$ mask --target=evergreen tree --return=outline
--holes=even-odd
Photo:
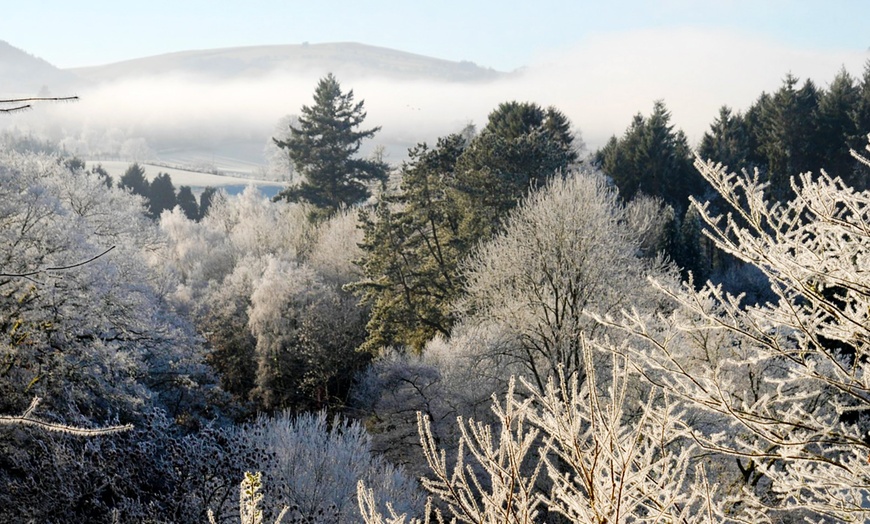
[[[865,68],[858,91],[858,98],[850,113],[853,123],[854,135],[848,138],[849,148],[863,153],[867,141],[867,137],[870,132],[870,59],[865,64]],[[851,171],[853,178],[853,187],[859,190],[870,188],[870,167],[860,162],[855,162]]]
[[[819,99],[817,111],[818,133],[818,146],[822,159],[819,165],[830,173],[837,173],[851,184],[850,175],[856,160],[850,155],[850,139],[858,134],[852,116],[852,112],[858,103],[860,92],[853,79],[845,69],[841,69],[826,91],[822,93]]]
[[[450,182],[467,213],[464,218],[463,233],[471,242],[487,237],[497,230],[502,219],[531,189],[542,186],[550,178],[569,169],[578,160],[568,118],[554,108],[544,109],[534,103],[503,103],[489,115],[487,126],[470,143],[457,162],[456,171]]]
[[[213,186],[207,186],[200,195],[199,204],[199,214],[197,220],[201,220],[207,215],[210,208],[215,198],[217,191]]]
[[[104,182],[107,188],[111,188],[114,182],[113,179],[106,169],[100,164],[95,165],[97,166],[92,167],[90,171],[95,174],[99,176]]]
[[[424,143],[410,151],[410,161],[402,167],[402,185],[397,193],[385,195],[375,211],[361,214],[366,238],[362,246],[366,254],[360,263],[367,279],[353,285],[373,309],[365,348],[374,352],[386,346],[406,346],[418,351],[436,334],[448,335],[454,320],[451,308],[461,286],[460,264],[480,240],[488,238],[499,229],[504,217],[534,188],[561,172],[565,172],[577,159],[569,122],[563,114],[552,108],[545,110],[535,104],[508,102],[501,105],[490,114],[488,124],[480,134],[472,137],[468,131],[439,139],[436,149],[429,149]]]
[[[744,119],[740,113],[735,114],[726,106],[722,106],[716,119],[711,126],[710,130],[704,134],[697,152],[702,158],[712,160],[727,166],[734,171],[739,171],[750,167],[749,163],[750,149],[750,140]]]
[[[134,163],[129,166],[117,185],[121,188],[127,189],[133,193],[148,198],[150,194],[150,187],[149,183],[145,177],[145,171],[138,163]]]
[[[770,183],[769,191],[774,199],[779,199],[790,191],[789,180],[794,173],[801,173],[817,169],[822,163],[822,156],[817,138],[817,112],[819,93],[812,81],[807,80],[801,88],[796,89],[798,79],[789,74],[785,79],[781,88],[771,96],[759,99],[760,117],[760,126],[757,130],[758,135],[758,151],[765,160],[766,168],[766,181]]]
[[[449,308],[459,289],[459,261],[469,249],[469,243],[461,237],[459,228],[463,211],[458,206],[447,181],[455,172],[456,163],[465,147],[465,140],[458,134],[439,139],[434,150],[422,144],[409,151],[410,160],[402,167],[402,183],[398,192],[384,197],[375,211],[361,214],[365,234],[362,246],[365,254],[360,263],[366,278],[353,286],[362,296],[362,302],[371,306],[371,318],[367,328],[369,335],[363,348],[373,352],[388,346],[406,346],[418,351],[437,333],[449,335],[453,319]]]
[[[189,186],[180,186],[176,199],[178,205],[182,210],[187,218],[191,220],[197,220],[199,217],[199,205]]]
[[[681,215],[687,207],[689,195],[701,195],[705,189],[703,181],[692,167],[692,154],[685,135],[682,131],[675,131],[670,122],[670,114],[662,101],[656,101],[651,116],[645,118],[638,113],[621,139],[612,138],[607,145],[596,153],[596,160],[605,174],[611,177],[625,200],[630,200],[639,192],[661,198]]]
[[[160,173],[152,182],[150,186],[149,203],[149,215],[153,218],[159,218],[160,214],[165,210],[172,210],[177,204],[175,189],[169,174],[164,173]]]
[[[387,167],[383,162],[358,158],[357,154],[362,140],[372,137],[381,128],[359,129],[366,116],[363,106],[364,102],[354,103],[353,90],[344,93],[335,77],[330,74],[320,80],[314,94],[314,105],[302,107],[298,127],[290,125],[290,137],[285,141],[274,139],[276,144],[287,151],[296,171],[302,179],[299,185],[288,188],[276,197],[294,201],[306,201],[323,210],[326,215],[344,206],[349,206],[365,200],[370,195],[368,183],[386,180]]]

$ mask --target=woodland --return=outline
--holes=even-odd
[[[358,154],[363,141],[376,141],[379,127],[367,128],[365,104],[331,74],[319,80],[312,99],[274,140],[293,181],[272,200],[250,187],[237,197],[210,188],[198,196],[163,173],[150,182],[136,163],[119,180],[46,142],[9,134],[0,138],[0,522],[297,523],[381,523],[866,522],[870,515],[870,306],[870,62],[859,80],[842,71],[824,87],[787,75],[776,92],[761,94],[745,112],[723,107],[697,145],[673,125],[665,101],[656,101],[599,150],[587,153],[561,110],[525,101],[507,101],[494,108],[480,130],[472,126],[412,148],[401,166]],[[0,101],[0,118],[14,118],[24,101]]]

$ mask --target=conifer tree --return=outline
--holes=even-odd
[[[859,134],[851,115],[853,108],[857,106],[860,92],[853,79],[845,69],[841,69],[828,88],[819,97],[817,112],[819,151],[822,157],[822,162],[820,166],[830,173],[838,173],[848,183],[852,185],[850,174],[855,163],[855,159],[849,153],[850,147],[854,147],[849,138]],[[866,142],[866,138],[857,143]]]
[[[147,198],[149,196],[150,188],[149,184],[146,178],[144,169],[137,163],[132,163],[121,178],[118,184],[119,187],[128,189],[133,193]]]
[[[577,161],[578,155],[574,148],[574,137],[570,130],[570,123],[563,113],[552,107],[545,110],[536,104],[512,101],[502,104],[489,115],[487,124],[481,133],[470,142],[456,165],[457,175],[450,181],[467,212],[462,227],[466,236],[474,240],[487,237],[497,231],[502,218],[532,189],[541,186],[556,174],[564,173]]]
[[[207,215],[210,208],[215,198],[217,191],[213,186],[207,186],[200,195],[199,202],[199,214],[197,220],[201,220]]]
[[[174,186],[168,173],[161,173],[151,182],[149,193],[149,215],[153,218],[158,218],[164,210],[171,210],[176,206],[177,202]]]
[[[362,296],[364,303],[371,305],[371,318],[367,327],[369,334],[364,349],[374,352],[385,346],[407,346],[418,351],[435,334],[449,335],[453,319],[449,307],[459,290],[459,262],[470,246],[460,235],[459,226],[463,214],[447,181],[454,175],[455,165],[465,146],[465,139],[458,134],[439,139],[434,150],[422,144],[409,151],[410,161],[402,167],[402,185],[397,193],[385,195],[375,211],[361,214],[365,235],[362,247],[366,253],[360,263],[366,278],[353,286]]]
[[[189,186],[180,186],[176,199],[177,200],[177,204],[182,210],[187,218],[191,220],[197,220],[199,216],[199,205]]]
[[[721,163],[736,171],[749,167],[750,144],[749,137],[743,116],[739,113],[734,114],[728,106],[722,106],[716,119],[702,138],[698,153],[702,157]]]
[[[656,101],[651,116],[646,118],[638,113],[621,139],[612,138],[607,145],[596,153],[596,160],[605,174],[612,178],[623,198],[630,201],[638,192],[661,198],[680,214],[687,208],[689,196],[703,194],[705,186],[702,179],[692,168],[692,157],[686,136],[682,131],[676,130],[670,122],[670,113],[662,101]]]
[[[796,173],[801,173],[817,169],[824,163],[820,151],[817,129],[817,112],[819,93],[812,81],[807,80],[801,88],[796,88],[799,79],[791,75],[787,75],[781,88],[771,96],[759,98],[760,116],[760,125],[757,129],[758,151],[765,160],[766,166],[766,181],[770,183],[770,195],[776,199],[781,198],[790,192],[789,178]]]
[[[360,263],[366,278],[354,285],[372,309],[365,348],[373,352],[388,346],[406,346],[418,351],[436,334],[448,335],[455,319],[451,308],[462,286],[461,263],[478,243],[498,232],[503,220],[531,190],[568,169],[578,159],[568,119],[555,108],[544,109],[533,103],[508,102],[502,104],[490,114],[488,124],[480,134],[470,139],[467,134],[455,134],[440,139],[433,150],[423,144],[410,151],[411,161],[402,167],[402,184],[397,192],[385,195],[376,210],[362,215],[365,238],[363,246],[365,254]]]
[[[387,169],[383,162],[358,158],[357,154],[364,139],[371,138],[381,128],[359,129],[366,117],[363,100],[355,104],[353,91],[342,92],[339,82],[331,73],[319,81],[315,91],[313,106],[302,106],[298,127],[290,125],[290,137],[285,141],[273,139],[280,148],[285,149],[302,179],[300,183],[283,191],[276,197],[294,201],[307,201],[328,214],[344,206],[349,206],[365,200],[370,195],[368,183],[386,180]]]

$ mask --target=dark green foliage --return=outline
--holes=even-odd
[[[458,291],[458,261],[468,250],[468,242],[460,236],[459,228],[463,215],[448,184],[455,171],[456,163],[465,148],[465,139],[458,134],[439,139],[436,148],[430,149],[423,143],[409,152],[410,160],[402,167],[402,186],[397,194],[385,196],[374,211],[360,213],[366,237],[362,246],[366,253],[361,265],[367,279],[353,286],[362,293],[363,303],[371,305],[371,318],[367,326],[369,337],[363,348],[374,352],[385,346],[407,346],[419,351],[428,340],[438,333],[448,335],[453,320],[448,305]]]
[[[149,194],[149,215],[151,218],[158,219],[164,210],[172,210],[177,204],[175,189],[169,174],[161,173],[151,182]]]
[[[731,171],[736,171],[749,168],[750,164],[751,140],[744,117],[740,113],[734,114],[728,106],[723,106],[708,132],[704,134],[697,152],[701,158],[713,160],[729,167]]]
[[[247,401],[250,391],[255,387],[256,365],[255,355],[256,339],[248,329],[246,311],[250,306],[250,301],[245,298],[237,297],[233,300],[227,301],[215,312],[210,312],[200,320],[200,329],[206,333],[211,350],[206,359],[219,378],[221,388],[232,395],[239,402],[243,404]]]
[[[866,155],[867,140],[870,133],[870,59],[865,63],[865,69],[859,89],[859,96],[855,105],[850,112],[855,132],[853,136],[848,137],[849,148]],[[852,186],[857,189],[870,188],[870,167],[858,162],[854,162],[851,174],[854,178]]]
[[[211,186],[207,186],[200,195],[199,204],[199,210],[198,221],[206,217],[217,192],[215,188]]]
[[[70,171],[74,172],[80,170],[85,170],[86,165],[85,161],[77,157],[73,157],[65,159],[64,164]]]
[[[702,195],[705,191],[705,183],[692,165],[693,156],[683,131],[675,131],[670,122],[670,114],[662,101],[656,101],[651,115],[647,119],[638,113],[621,139],[611,138],[607,145],[596,153],[596,161],[606,175],[611,177],[624,200],[630,200],[639,192],[661,198],[681,215],[687,207],[689,195]]]
[[[298,128],[291,125],[289,138],[285,141],[273,139],[279,147],[286,149],[296,171],[302,178],[299,185],[288,188],[276,197],[294,201],[306,201],[323,210],[327,215],[344,206],[350,206],[369,198],[369,183],[386,180],[387,167],[383,162],[356,158],[361,142],[373,136],[381,128],[359,129],[366,116],[363,106],[364,102],[354,103],[353,91],[342,93],[339,82],[330,74],[320,80],[314,94],[315,105],[302,107]]]
[[[568,119],[553,107],[545,110],[534,104],[509,102],[492,112],[485,130],[468,142],[467,135],[457,134],[439,139],[437,146],[431,150],[424,144],[410,151],[410,161],[402,167],[402,183],[398,192],[384,196],[375,211],[362,213],[365,255],[360,263],[367,279],[354,285],[372,310],[364,349],[375,352],[384,346],[409,347],[418,352],[435,334],[449,335],[454,319],[450,307],[461,289],[460,263],[479,242],[497,232],[504,217],[534,188],[569,168],[577,159]]]
[[[149,196],[150,186],[146,178],[144,169],[137,163],[133,163],[126,171],[119,181],[118,186],[121,188],[127,189],[133,193],[147,198]]]
[[[849,152],[851,144],[850,139],[860,134],[851,115],[853,108],[857,107],[860,94],[859,88],[855,84],[854,79],[843,69],[838,74],[827,89],[820,96],[817,109],[818,141],[816,145],[825,163],[819,167],[823,167],[827,172],[837,174],[846,180],[856,162]],[[866,144],[866,137],[862,142]]]
[[[510,140],[534,133],[542,133],[563,152],[565,163],[570,164],[577,161],[577,154],[574,148],[574,137],[570,129],[570,122],[564,114],[554,107],[544,109],[536,104],[527,102],[523,103],[513,101],[500,104],[488,117],[488,122],[483,132],[500,136],[505,139]]]
[[[558,145],[552,143],[543,134],[531,134],[508,140],[498,135],[485,133],[472,142],[458,164],[456,178],[451,182],[468,213],[463,220],[463,228],[469,237],[485,238],[497,231],[506,213],[515,207],[529,191],[541,186],[551,177],[567,169],[568,165]]]
[[[769,190],[773,198],[780,199],[790,191],[789,180],[791,176],[816,169],[824,165],[823,155],[820,149],[817,128],[817,112],[819,93],[812,81],[807,80],[800,89],[795,89],[798,79],[791,75],[787,75],[782,87],[770,97],[761,97],[757,103],[759,107],[759,125],[753,129],[758,145],[758,152],[764,163],[765,178],[770,184]]]
[[[187,218],[191,220],[197,220],[199,217],[199,205],[189,186],[181,186],[178,191],[176,199],[177,200],[177,204],[182,210]]]

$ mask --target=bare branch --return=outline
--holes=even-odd
[[[21,416],[4,416],[0,415],[0,425],[21,425],[34,426],[49,431],[64,433],[72,435],[88,437],[104,435],[117,433],[134,429],[132,424],[99,428],[83,428],[61,424],[48,422],[37,419],[32,416],[33,412],[42,400],[36,396]]]
[[[79,267],[95,261],[113,250],[117,246],[111,246],[111,247],[89,259],[70,265],[44,268],[24,273],[0,273],[0,277],[24,278],[33,276],[50,271],[63,271]]]

